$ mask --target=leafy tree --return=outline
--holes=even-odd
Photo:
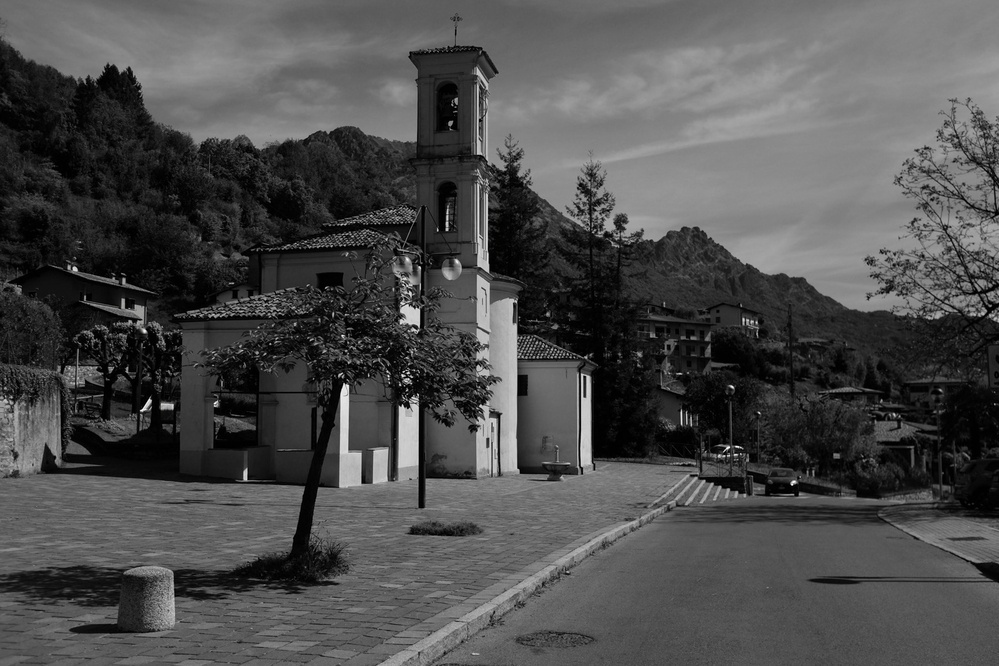
[[[128,376],[128,365],[135,357],[138,342],[137,329],[134,325],[124,322],[116,322],[109,327],[104,325],[97,325],[76,335],[73,342],[79,347],[82,356],[93,360],[103,379],[103,395],[101,413],[101,418],[107,420],[111,418],[111,405],[113,394],[113,385],[119,377]]]
[[[182,365],[182,332],[178,330],[166,330],[158,322],[151,322],[146,326],[147,334],[141,346],[143,357],[142,371],[150,377],[150,396],[151,400],[150,429],[157,431],[162,427],[161,397],[166,383],[180,374]]]
[[[795,402],[774,401],[768,406],[765,413],[766,435],[771,453],[790,466],[799,467],[809,464],[817,464],[819,476],[827,475],[833,468],[834,453],[840,453],[843,463],[852,463],[865,458],[876,459],[878,451],[874,436],[874,427],[865,409],[846,402],[821,398],[807,397]]]
[[[460,415],[469,421],[472,432],[477,429],[497,378],[487,374],[488,363],[481,358],[482,345],[471,335],[450,326],[433,317],[446,293],[437,290],[421,295],[405,280],[394,280],[389,265],[397,242],[391,241],[371,249],[351,288],[304,289],[280,292],[280,316],[262,324],[241,340],[227,347],[205,351],[204,362],[216,375],[253,367],[265,372],[288,371],[300,363],[308,369],[309,380],[315,384],[322,422],[306,482],[297,527],[289,557],[294,560],[305,553],[308,546],[323,463],[338,412],[341,389],[377,380],[387,387],[394,403],[408,406],[416,402],[438,422],[452,427]],[[410,324],[398,303],[425,311],[428,324],[421,329]]]
[[[694,376],[686,387],[685,401],[697,416],[701,430],[717,430],[727,436],[729,425],[729,407],[725,389],[729,385],[734,386],[735,391],[732,397],[732,425],[734,444],[746,446],[755,432],[755,413],[764,395],[763,384],[757,380],[749,377],[740,377],[728,372],[713,372]]]
[[[987,345],[999,338],[996,318],[999,313],[999,120],[992,122],[970,99],[962,102],[952,99],[950,109],[941,113],[944,119],[936,135],[936,146],[918,148],[895,179],[904,196],[913,201],[919,214],[904,227],[902,249],[881,249],[878,254],[865,259],[879,288],[867,297],[881,296],[899,298],[902,302],[893,311],[913,317],[922,330],[923,345],[916,351],[924,357],[957,365],[969,361],[981,368],[981,355]]]
[[[61,325],[59,319],[50,307],[40,301],[12,291],[2,291],[0,295],[0,363],[39,367],[51,369],[57,367],[63,342]]]

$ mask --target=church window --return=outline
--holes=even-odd
[[[442,86],[438,89],[437,100],[437,112],[438,116],[437,131],[456,131],[458,128],[458,90],[456,85],[451,82]]]
[[[438,190],[439,207],[438,226],[438,231],[454,231],[456,228],[456,219],[457,187],[452,183],[444,183]]]

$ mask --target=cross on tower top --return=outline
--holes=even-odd
[[[457,32],[458,22],[462,21],[462,18],[456,12],[450,19],[454,24],[454,46],[457,47]]]

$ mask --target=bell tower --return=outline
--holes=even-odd
[[[417,203],[425,207],[426,243],[433,262],[428,277],[430,287],[439,286],[452,294],[434,316],[474,336],[486,347],[483,354],[489,361],[492,326],[491,322],[492,282],[488,260],[488,209],[489,183],[487,154],[489,82],[498,72],[483,48],[472,46],[454,46],[410,52],[409,57],[417,69],[418,109],[416,158],[410,160],[416,171]],[[488,433],[492,410],[485,409],[482,426],[476,434],[463,427],[447,428],[435,423],[426,423],[427,474],[431,476],[473,478],[490,475],[494,448]],[[443,256],[457,256],[462,266],[460,275],[454,281],[445,281],[438,267]]]
[[[416,170],[418,203],[427,207],[437,233],[428,233],[433,253],[447,251],[447,245],[459,253],[459,259],[464,267],[488,272],[488,114],[489,80],[498,73],[489,56],[482,48],[473,46],[454,46],[410,52],[409,57],[417,69],[418,104],[417,155],[412,162]]]

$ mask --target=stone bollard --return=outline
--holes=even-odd
[[[170,629],[175,625],[174,583],[172,570],[155,566],[143,566],[128,570],[123,573],[117,624],[120,630],[128,632],[154,632]]]

